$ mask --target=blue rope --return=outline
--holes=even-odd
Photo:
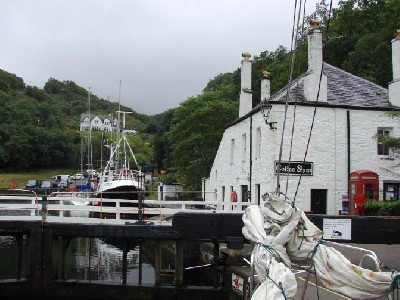
[[[269,269],[267,269],[266,272],[267,278],[272,281],[275,286],[278,287],[278,288],[281,292],[285,300],[287,300],[287,298],[285,294],[284,288],[283,287],[282,282],[280,282],[276,283],[269,275]]]
[[[307,256],[307,258],[314,260],[313,259],[318,249],[319,245],[323,244],[324,242],[323,238],[322,240],[321,238],[315,246],[314,246],[313,250],[311,250]],[[319,299],[319,295],[318,280],[317,271],[315,267],[315,265],[313,262],[313,267],[315,275],[315,282],[317,295],[317,299]]]
[[[260,242],[255,242],[255,245],[258,246],[259,246],[265,249],[266,250],[275,257],[276,257],[276,253],[275,249],[272,249],[274,248],[270,246],[262,243]]]
[[[392,279],[393,279],[390,287],[393,292],[395,289],[399,289],[400,279],[400,274],[393,270],[392,273]],[[396,275],[393,274],[397,273],[396,274]]]
[[[302,228],[302,237],[301,242],[298,248],[298,250],[300,250],[303,242],[305,238],[304,231],[308,229],[303,225],[305,224],[303,219],[299,219],[301,220]]]
[[[313,259],[318,249],[319,245],[324,243],[324,240],[322,239],[320,239],[313,249],[314,250],[311,250],[309,254],[308,253],[307,258],[312,259]]]

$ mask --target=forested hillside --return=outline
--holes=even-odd
[[[71,81],[59,81],[53,78],[48,80],[43,89],[37,87],[25,85],[23,79],[0,69],[0,103],[2,110],[0,117],[0,170],[25,170],[33,168],[79,167],[81,143],[87,143],[86,132],[79,132],[79,126],[80,114],[88,112],[88,91]],[[143,133],[138,137],[130,137],[136,139],[137,148],[147,155],[139,157],[144,163],[149,162],[152,155],[150,150],[142,149],[146,141],[152,141],[152,137],[145,134],[146,128],[152,118],[135,112],[127,117],[127,128],[136,129]],[[91,95],[91,112],[101,114],[113,114],[118,108],[118,103],[110,102]],[[94,148],[94,160],[99,160],[100,133],[93,132],[93,143],[99,146]],[[131,111],[127,106],[120,109]]]

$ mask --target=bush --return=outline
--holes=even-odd
[[[367,200],[363,205],[365,215],[374,216],[399,216],[400,214],[400,201],[381,201]]]

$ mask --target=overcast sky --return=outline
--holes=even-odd
[[[0,12],[0,68],[23,78],[26,84],[42,88],[50,76],[61,81],[70,80],[87,89],[91,88],[93,94],[118,103],[120,80],[121,84],[121,103],[140,113],[153,115],[178,106],[181,101],[200,93],[210,79],[221,73],[231,72],[240,67],[241,53],[248,50],[254,56],[265,50],[274,51],[280,45],[290,48],[294,0],[112,0],[2,0]],[[316,1],[307,1],[307,15],[315,10]]]

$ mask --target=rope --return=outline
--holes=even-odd
[[[312,259],[313,259],[318,249],[319,245],[324,243],[324,240],[322,239],[321,238],[315,246],[314,246],[313,250],[311,250],[307,256],[307,258]]]
[[[311,250],[307,256],[308,259],[312,259],[313,260],[316,253],[320,245],[324,243],[324,240],[322,239],[321,238],[315,246],[314,246],[313,250]],[[318,300],[319,298],[319,287],[317,278],[318,278],[317,274],[317,270],[316,270],[314,262],[313,262],[312,266],[315,276],[315,282],[317,297]]]
[[[264,244],[260,242],[256,242],[255,245],[258,246],[259,246],[263,248],[268,251],[271,255],[276,258],[279,257],[279,256],[275,249],[272,247],[268,245]]]
[[[396,289],[398,290],[399,289],[400,281],[400,274],[396,272],[396,275],[394,275],[395,271],[392,271],[392,279],[393,279],[390,287],[391,291],[394,291]]]
[[[297,88],[296,91],[294,99],[293,120],[292,125],[291,138],[290,142],[289,159],[289,163],[291,162],[293,145],[294,134],[296,119],[297,102],[299,93]],[[305,23],[305,9],[307,0],[304,1],[302,18],[301,33],[305,32],[304,31]],[[286,179],[286,184],[285,193],[289,192],[288,191],[289,183],[289,174],[287,174]],[[298,12],[297,24],[297,28],[299,28],[299,22],[301,15],[300,16],[301,7],[302,3],[300,1],[299,14]],[[291,74],[290,76],[292,77],[293,70],[294,64],[294,60],[292,63],[291,70]],[[297,29],[296,36],[296,44],[298,39],[298,31]],[[300,65],[298,65],[298,73],[300,73]],[[288,90],[290,86],[290,80],[288,84]],[[304,39],[302,35],[300,39]],[[299,83],[297,80],[297,85],[298,87]],[[297,43],[295,47],[296,49],[297,47]]]
[[[282,284],[282,282],[280,282],[276,283],[269,275],[269,269],[266,269],[266,277],[273,282],[273,283],[281,292],[285,300],[287,299],[286,295],[285,294],[284,288]]]
[[[291,43],[291,51],[292,55],[290,65],[289,73],[288,86],[286,94],[285,109],[283,125],[282,130],[280,146],[278,163],[277,174],[277,183],[276,192],[279,193],[280,191],[280,167],[282,158],[283,146],[284,134],[285,132],[287,115],[289,98],[290,94],[290,86],[292,81],[295,53],[293,50],[296,44],[295,33],[296,19],[297,3],[298,1],[296,0],[294,9],[293,18],[292,34]],[[301,0],[300,2],[300,5],[299,14],[301,10]],[[296,32],[296,37],[297,35],[297,30]]]
[[[317,108],[315,105],[314,109],[312,121],[310,128],[309,135],[304,155],[303,162],[305,162],[308,153],[310,141],[311,141],[312,132],[314,127],[315,120]],[[318,103],[320,94],[321,84],[323,73],[324,65],[322,60],[322,66],[320,74],[318,87],[316,103]],[[326,28],[326,38],[327,40],[330,24],[330,18],[332,10],[332,0],[330,2],[330,3],[328,20]],[[293,202],[295,202],[298,192],[300,184],[302,177],[302,172],[299,177],[299,180],[296,189],[294,197]]]
[[[301,222],[302,228],[301,226],[302,232],[302,237],[301,242],[298,248],[298,250],[300,250],[303,242],[305,238],[304,231],[308,229],[304,226],[304,221],[305,220],[301,219],[300,218]]]

